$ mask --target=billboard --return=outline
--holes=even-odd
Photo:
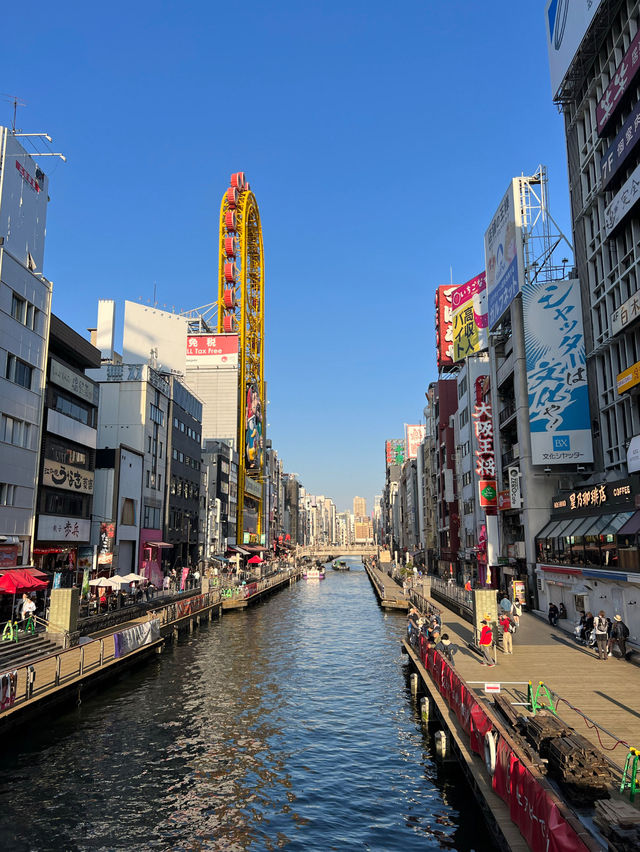
[[[45,458],[43,466],[42,480],[42,484],[46,486],[59,488],[85,494],[93,494],[94,490],[94,472],[58,462]]]
[[[626,160],[640,139],[640,100],[635,105],[613,142],[605,152],[600,161],[600,191],[606,189]]]
[[[636,362],[629,368],[618,374],[616,381],[618,394],[620,395],[640,384],[640,362]]]
[[[0,128],[0,233],[4,238],[3,246],[17,260],[32,271],[43,272],[43,261],[46,230],[46,219],[48,199],[48,178],[8,128]]]
[[[593,462],[585,352],[579,279],[528,283],[523,291],[524,328],[532,459],[533,464],[542,465]]]
[[[405,424],[406,458],[409,460],[417,458],[417,452],[418,448],[425,436],[425,425],[413,425]]]
[[[640,165],[638,165],[624,184],[605,209],[604,218],[604,226],[606,237],[610,237],[613,232],[631,211],[633,209],[640,198]]]
[[[394,439],[385,441],[385,446],[386,466],[397,465],[401,466],[405,460],[405,443],[404,439]]]
[[[188,335],[186,347],[186,365],[191,366],[227,366],[238,367],[238,334],[222,334],[218,335],[204,334]]]
[[[186,317],[135,302],[125,301],[123,344],[123,364],[149,364],[152,357],[159,367],[166,371],[185,372],[185,343],[188,332],[188,321]]]
[[[557,96],[571,63],[577,52],[587,31],[603,0],[547,0],[545,11],[545,20],[553,99]]]
[[[437,364],[438,368],[454,364],[453,351],[452,312],[451,301],[452,295],[456,287],[444,285],[436,288],[436,330]]]
[[[640,29],[630,44],[625,54],[616,69],[605,91],[596,108],[596,117],[598,133],[601,137],[624,95],[628,90],[640,68]]]
[[[245,465],[247,471],[258,471],[262,470],[263,440],[262,403],[257,385],[252,383],[247,386],[245,418]]]
[[[493,329],[521,289],[524,282],[524,265],[520,207],[520,183],[518,178],[512,180],[485,234],[484,240],[485,248],[486,280],[488,307],[488,329]]]
[[[453,359],[456,363],[463,360],[469,355],[482,350],[488,348],[486,273],[482,273],[454,290],[451,299],[452,313]]]

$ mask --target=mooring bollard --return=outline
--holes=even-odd
[[[419,679],[418,674],[414,672],[410,675],[411,688],[411,692],[414,697],[418,694]]]
[[[446,760],[449,756],[450,745],[449,742],[449,737],[448,733],[442,730],[440,730],[435,733],[435,748],[437,757],[442,760]]]
[[[421,717],[423,724],[428,725],[431,718],[432,712],[432,703],[431,699],[427,696],[423,696],[420,703],[421,713]]]

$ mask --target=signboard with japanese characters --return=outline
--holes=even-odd
[[[404,439],[393,439],[385,442],[385,449],[386,465],[389,466],[394,465],[403,466],[405,459],[405,443]]]
[[[512,181],[499,206],[484,237],[488,310],[488,326],[489,330],[494,328],[522,288],[524,269],[522,234],[520,210],[520,182],[517,178]]]
[[[603,155],[600,162],[600,177],[601,181],[600,190],[606,189],[640,139],[640,100],[633,108],[631,113],[625,122],[612,144]]]
[[[238,365],[238,334],[225,334],[215,335],[199,334],[197,335],[189,335],[187,339],[186,362],[187,366],[225,366],[234,367]]]
[[[610,318],[611,335],[613,336],[621,332],[624,328],[632,323],[640,317],[640,292],[636,292],[633,296],[629,298],[626,302],[613,312]]]
[[[93,494],[94,486],[94,473],[89,471],[56,462],[45,458],[43,469],[43,477],[42,481],[44,485],[87,494]]]
[[[464,360],[469,355],[487,348],[488,344],[487,326],[488,322],[487,305],[486,274],[482,273],[454,290],[451,298],[452,316],[453,360],[456,362]]]
[[[640,164],[631,173],[629,179],[624,182],[620,191],[615,194],[610,203],[604,208],[604,228],[606,236],[609,237],[633,209],[640,198]]]
[[[497,493],[496,468],[494,451],[492,409],[489,400],[477,399],[474,408],[473,413],[476,448],[475,452],[476,460],[476,474],[479,480],[479,502],[481,507],[497,507],[498,503]]]
[[[88,543],[90,536],[90,520],[80,518],[44,515],[40,515],[38,521],[38,535],[37,537],[40,542],[49,541],[63,541],[73,543],[81,542]]]
[[[640,384],[640,362],[636,362],[629,368],[617,375],[617,392],[620,395],[626,392]]]
[[[592,21],[603,0],[547,0],[545,8],[545,20],[553,99],[557,96],[571,64]]]
[[[418,448],[425,436],[425,425],[413,425],[405,424],[406,459],[417,459],[417,452]]]
[[[100,535],[97,553],[97,561],[99,565],[111,565],[113,561],[113,555],[115,535],[115,524],[110,522],[104,522],[100,524]]]
[[[436,290],[436,355],[438,368],[454,364],[453,351],[452,310],[451,302],[452,295],[456,287],[452,286],[439,286]]]
[[[511,509],[511,507],[508,490],[498,491],[498,509],[501,511],[505,511]]]
[[[519,469],[516,467],[510,467],[508,470],[509,496],[510,507],[514,509],[521,509],[522,503],[520,473]]]
[[[586,486],[572,491],[562,492],[555,496],[552,504],[553,516],[566,515],[577,513],[584,515],[606,512],[614,513],[635,508],[635,497],[638,492],[637,483],[637,477],[630,477],[625,479],[606,483]]]
[[[593,462],[585,350],[579,280],[571,280],[544,281],[527,284],[523,290],[523,303],[526,362],[531,440],[532,464],[544,465]]]
[[[98,405],[99,393],[99,386],[87,378],[75,372],[59,362],[55,358],[50,358],[50,381],[88,402],[93,405]]]
[[[608,86],[598,104],[596,110],[596,115],[598,134],[602,136],[610,120],[613,116],[621,100],[635,78],[640,68],[640,29],[636,34],[629,47],[615,71]]]

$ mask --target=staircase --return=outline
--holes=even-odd
[[[32,634],[19,632],[19,642],[5,640],[0,643],[0,674],[4,673],[52,654],[62,649],[54,640],[43,630]]]

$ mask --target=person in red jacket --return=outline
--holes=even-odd
[[[488,620],[484,619],[482,622],[482,626],[479,643],[480,648],[485,658],[481,665],[496,666],[491,652],[491,648],[493,644],[493,632]]]
[[[512,654],[513,652],[512,647],[511,620],[508,614],[503,612],[499,617],[499,623],[503,631],[503,642],[502,649],[505,654]]]

